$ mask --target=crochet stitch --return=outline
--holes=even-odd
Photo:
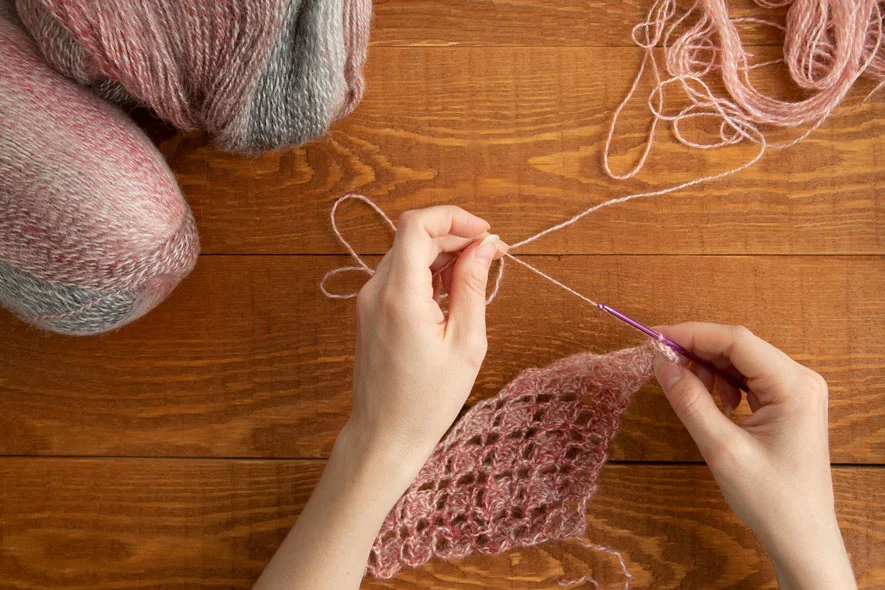
[[[148,138],[121,111],[46,66],[9,5],[0,0],[0,178],[0,303],[23,319],[44,328],[68,334],[89,334],[111,330],[139,317],[158,304],[195,265],[200,247],[193,217],[178,188],[175,177]]]
[[[558,361],[545,368],[525,370],[494,398],[480,402],[461,419],[438,446],[413,483],[386,518],[369,556],[368,572],[379,578],[390,578],[403,567],[417,567],[435,557],[453,560],[476,552],[492,554],[558,539],[579,538],[585,533],[587,504],[597,488],[597,475],[606,460],[608,445],[620,427],[620,416],[628,404],[631,394],[651,379],[657,346],[649,344],[604,355],[582,353]]]

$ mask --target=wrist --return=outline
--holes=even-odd
[[[838,526],[834,524],[833,529],[813,535],[804,535],[798,536],[788,543],[783,543],[768,549],[780,586],[784,590],[806,590],[830,588],[842,588],[846,589],[857,588],[851,565]]]
[[[409,453],[398,450],[396,445],[387,444],[349,421],[338,435],[330,459],[330,464],[335,463],[339,471],[346,471],[355,485],[365,488],[381,501],[389,502],[391,507],[414,480],[424,461],[418,461]]]

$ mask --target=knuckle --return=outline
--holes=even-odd
[[[461,216],[468,217],[474,217],[468,211],[459,206],[455,205],[449,205],[445,211],[445,212],[449,217],[454,218]]]
[[[469,366],[478,369],[482,364],[487,353],[488,348],[487,339],[484,335],[470,337],[463,348],[465,360]]]
[[[401,315],[403,308],[401,298],[391,289],[385,288],[381,290],[378,296],[377,306],[380,313],[386,317],[396,318]]]
[[[753,332],[745,326],[741,325],[733,325],[735,326],[730,326],[730,330],[734,336],[735,340],[743,340],[751,338],[755,336]]]
[[[802,374],[800,378],[801,386],[808,396],[817,401],[826,401],[828,397],[828,386],[826,380],[819,374],[811,369],[803,368]]]
[[[357,297],[357,311],[360,315],[369,314],[374,306],[374,287],[370,279],[359,291]]]
[[[726,471],[733,474],[736,470],[743,470],[748,463],[747,456],[747,451],[744,446],[739,440],[730,439],[715,442],[703,451],[704,458],[712,470],[719,472]]]
[[[674,385],[671,392],[673,406],[678,415],[686,417],[693,417],[699,413],[702,393],[695,387],[688,383],[684,379]]]
[[[465,287],[475,295],[485,298],[487,283],[487,277],[480,272],[474,271],[466,273],[462,280]]]
[[[420,218],[420,210],[411,209],[404,212],[399,216],[398,223],[398,228],[404,229],[414,225],[416,221]]]

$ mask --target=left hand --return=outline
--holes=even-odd
[[[403,466],[412,479],[459,413],[473,386],[487,349],[485,315],[487,283],[491,262],[506,253],[506,246],[495,236],[488,234],[489,225],[483,220],[456,206],[438,206],[404,213],[400,218],[393,247],[382,259],[372,279],[363,287],[358,298],[358,328],[354,374],[354,408],[345,433],[359,440],[359,446],[375,457],[379,452]],[[442,284],[450,298],[447,318],[439,306],[432,274],[442,268]]]
[[[489,224],[457,207],[441,206],[404,213],[400,218],[394,244],[358,296],[358,329],[354,375],[354,408],[350,419],[340,434],[319,483],[299,519],[255,585],[256,590],[341,590],[359,587],[371,545],[389,511],[414,478],[460,410],[470,392],[486,352],[485,307],[487,278],[492,259],[502,256],[507,247],[488,234]],[[450,297],[448,318],[438,306],[433,276],[441,268],[443,286]]]

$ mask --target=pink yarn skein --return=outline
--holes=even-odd
[[[86,0],[18,0],[16,9],[49,63],[57,70],[113,101],[138,103],[152,108],[160,117],[181,129],[205,129],[223,149],[239,152],[257,152],[305,142],[324,133],[332,122],[350,113],[360,101],[364,85],[362,70],[367,50],[372,0],[118,0],[97,2]]]
[[[111,330],[137,318],[163,300],[196,263],[199,247],[194,221],[170,170],[147,138],[126,116],[97,96],[119,103],[144,105],[180,129],[206,129],[224,149],[253,153],[308,141],[324,133],[332,122],[350,113],[362,99],[372,0],[117,0],[106,2],[79,0],[18,0],[14,6],[0,1],[0,304],[39,327],[70,334],[92,334]]]
[[[789,7],[784,24],[756,17],[731,18],[725,0],[696,0],[688,9],[679,11],[676,0],[654,0],[645,19],[633,29],[633,42],[643,50],[643,59],[630,91],[614,112],[603,152],[603,168],[608,175],[619,180],[633,177],[642,169],[650,153],[657,124],[668,122],[677,141],[687,146],[700,149],[713,149],[745,142],[760,146],[756,156],[734,169],[677,186],[681,188],[737,173],[758,161],[769,148],[784,149],[804,139],[831,115],[861,76],[880,83],[870,94],[876,92],[885,80],[885,35],[882,4],[875,0],[754,0],[762,8]],[[654,86],[646,102],[653,119],[643,151],[635,164],[625,172],[614,172],[610,164],[611,148],[620,113],[631,100],[647,70],[652,74]],[[755,58],[744,46],[737,27],[745,22],[783,30],[785,38],[783,57],[763,62]],[[784,100],[760,91],[750,79],[753,69],[782,65],[792,81],[805,95],[795,100]],[[701,118],[718,124],[718,133],[709,139],[691,138],[684,128],[689,120]],[[777,145],[768,140],[768,128],[799,128],[806,126],[796,138]],[[712,90],[718,81],[726,88],[724,94]],[[663,68],[656,52],[663,52]]]
[[[49,68],[7,3],[0,2],[0,229],[0,303],[25,320],[45,329],[72,334],[92,334],[113,329],[140,317],[165,298],[195,264],[200,248],[193,217],[166,162],[140,129],[118,109]]]

